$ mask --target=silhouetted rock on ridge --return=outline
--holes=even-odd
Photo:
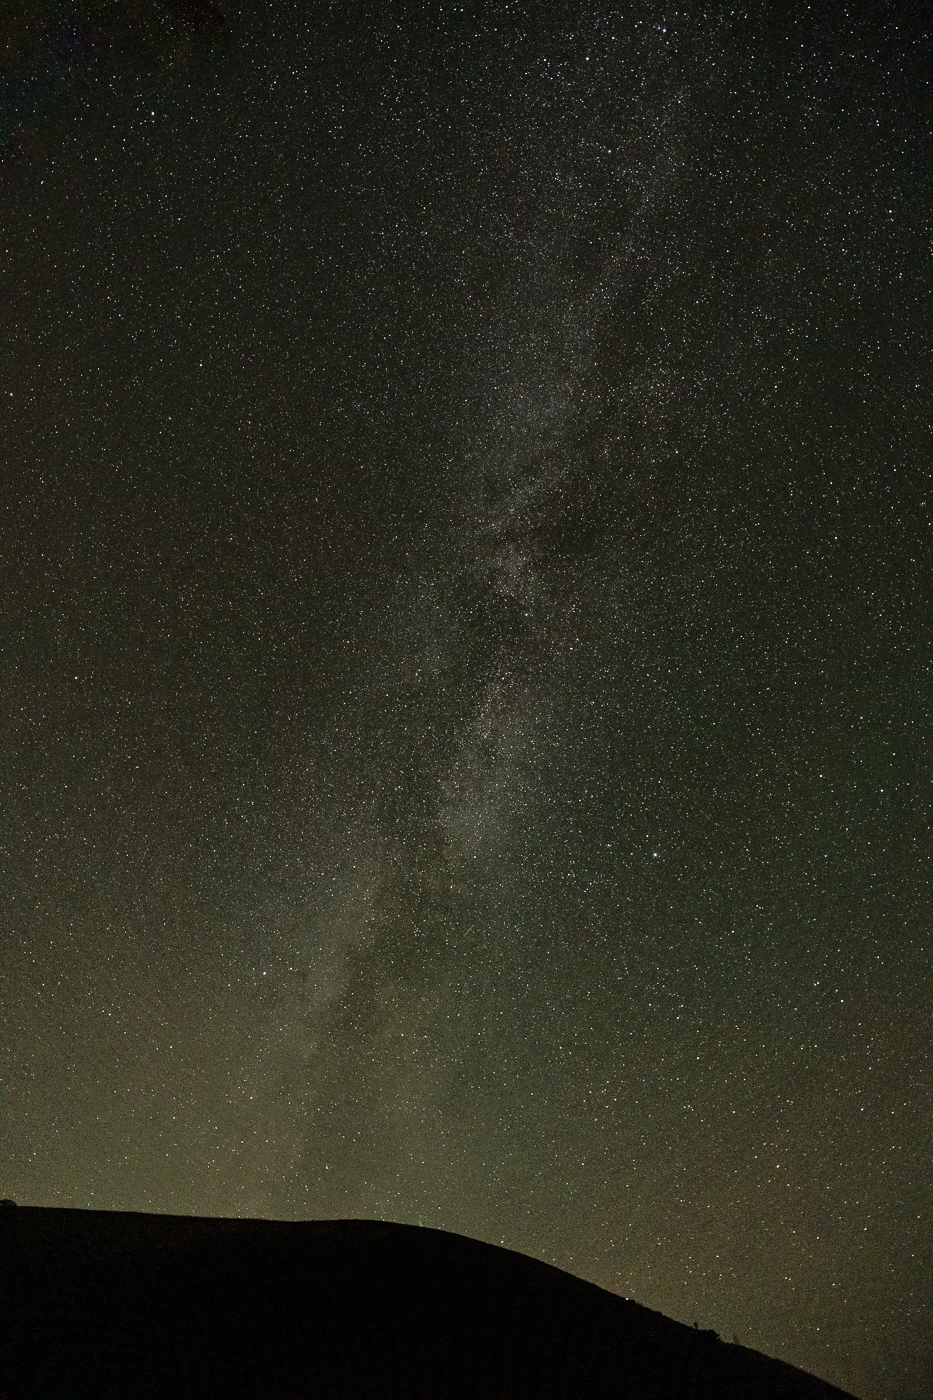
[[[261,1400],[564,1400],[845,1400],[843,1392],[788,1365],[690,1328],[526,1256],[442,1231],[370,1221],[285,1222],[196,1218],[6,1206],[0,1212],[0,1396],[9,1400]]]

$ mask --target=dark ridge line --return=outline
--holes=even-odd
[[[528,1255],[440,1229],[370,1219],[289,1221],[20,1206],[0,1201],[0,1400],[241,1400],[482,1400],[781,1400],[854,1400],[848,1394],[796,1367],[671,1318]]]

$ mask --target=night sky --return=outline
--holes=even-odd
[[[924,229],[932,183],[922,100],[931,12],[925,4],[702,5],[318,3],[8,3],[0,45],[0,181],[6,768],[0,1193],[27,1204],[287,1218],[375,1217],[441,1227],[524,1251],[664,1312],[800,1365],[870,1400],[916,1400],[924,1391],[921,1092],[928,830],[920,783],[930,736],[923,678],[930,306]]]

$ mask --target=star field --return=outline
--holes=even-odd
[[[928,574],[928,293],[922,230],[930,177],[919,102],[926,26],[919,5],[807,5],[762,12],[655,5],[172,6],[145,12],[32,7],[4,51],[10,81],[0,98],[6,344],[0,419],[8,481],[4,725],[8,758],[0,1137],[3,1194],[29,1204],[297,1218],[376,1217],[441,1227],[520,1249],[648,1305],[807,1368],[869,1400],[918,1400],[923,1390],[920,1092],[926,928],[922,606]]]

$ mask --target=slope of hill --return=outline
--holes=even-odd
[[[603,1400],[846,1400],[842,1391],[790,1366],[683,1325],[529,1257],[442,1231],[373,1221],[273,1222],[8,1206],[0,1208],[0,1396],[6,1400],[293,1400]]]

